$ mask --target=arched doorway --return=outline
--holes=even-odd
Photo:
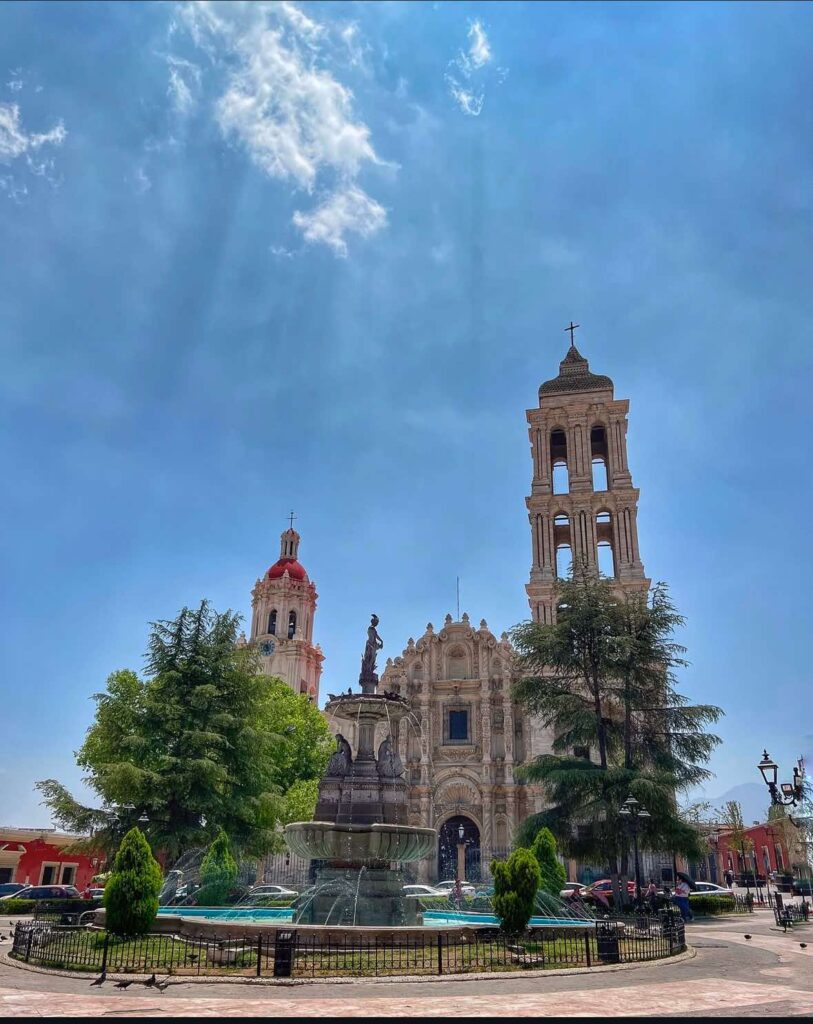
[[[463,842],[465,846],[465,881],[481,881],[480,834],[478,826],[467,816],[457,815],[447,819],[438,831],[438,880],[455,879],[456,873],[458,844],[461,842],[459,828],[463,828]]]

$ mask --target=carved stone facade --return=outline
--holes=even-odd
[[[438,633],[430,623],[417,641],[410,638],[401,656],[388,660],[379,688],[409,698],[413,712],[400,721],[395,739],[409,785],[409,823],[439,829],[440,841],[433,857],[420,865],[419,877],[426,880],[453,876],[458,827],[464,827],[467,847],[467,872],[472,880],[487,876],[491,857],[504,855],[510,846],[514,832],[521,819],[543,808],[540,788],[516,782],[513,767],[524,760],[550,751],[551,736],[518,710],[510,695],[514,655],[505,633],[497,640],[483,619],[475,629],[465,613],[457,623],[449,614]],[[443,827],[453,821],[454,836]]]
[[[320,646],[313,644],[313,626],[318,595],[315,586],[298,560],[300,535],[290,527],[281,534],[280,557],[256,583],[252,591],[252,616],[250,642],[257,644],[261,657],[263,673],[283,678],[296,692],[307,696],[314,703],[318,702],[323,656]]]

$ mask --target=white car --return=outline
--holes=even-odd
[[[731,896],[732,892],[730,889],[710,882],[696,881],[693,892],[698,894],[720,896]]]
[[[405,897],[429,897],[448,896],[447,890],[442,890],[432,886],[424,884],[411,884],[402,886],[402,892]]]
[[[576,882],[566,882],[563,888],[560,892],[560,898],[564,899],[568,899],[581,896],[582,893],[586,887],[584,884]]]
[[[248,898],[262,897],[267,898],[281,898],[296,897],[300,894],[296,891],[279,885],[269,884],[264,884],[253,887],[247,894]]]
[[[457,888],[457,882],[454,880],[445,880],[438,883],[436,887],[443,895],[455,895]],[[460,880],[460,894],[466,896],[474,896],[476,893],[475,887],[467,881]]]

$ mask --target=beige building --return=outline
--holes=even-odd
[[[307,696],[314,703],[318,702],[323,656],[320,646],[313,644],[313,630],[318,594],[305,569],[298,560],[300,536],[291,526],[281,534],[280,557],[255,584],[252,593],[252,613],[250,641],[257,644],[261,656],[263,673],[283,678],[296,692]]]

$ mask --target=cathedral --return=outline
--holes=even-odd
[[[506,856],[520,821],[544,808],[544,795],[539,785],[522,783],[514,774],[517,766],[552,750],[552,734],[512,701],[511,686],[515,673],[514,654],[505,632],[495,636],[483,619],[476,627],[465,613],[455,622],[449,614],[437,630],[430,622],[416,640],[410,637],[400,655],[387,660],[379,688],[408,697],[413,713],[400,721],[394,740],[409,783],[409,822],[438,829],[438,849],[418,868],[418,878],[429,881],[453,876],[459,836],[466,842],[466,879],[474,881],[487,877],[490,859]],[[532,562],[526,590],[531,617],[542,624],[556,621],[556,579],[568,576],[573,560],[612,579],[619,592],[645,591],[649,586],[639,552],[637,532],[638,495],[629,470],[626,446],[628,399],[615,399],[612,379],[592,372],[575,344],[571,343],[556,376],[538,387],[538,406],[527,411],[532,471],[530,494],[526,499],[531,538]],[[323,655],[312,643],[316,590],[297,558],[299,535],[291,528],[283,533],[280,559],[254,587],[251,640],[258,644],[268,672],[283,677],[296,690],[317,701]],[[589,757],[590,751],[577,749],[574,754]],[[346,736],[355,752],[356,736]]]

